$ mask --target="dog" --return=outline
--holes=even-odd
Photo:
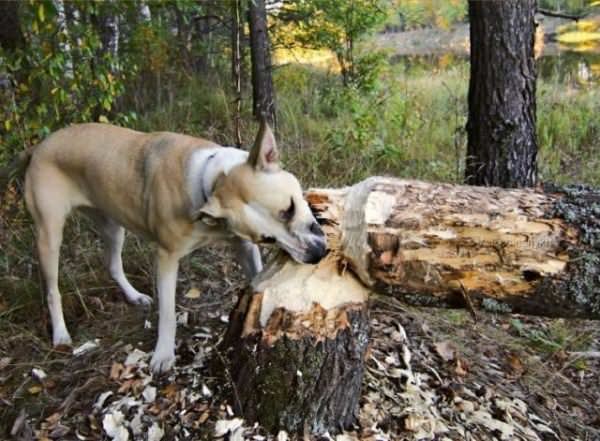
[[[150,365],[152,371],[157,374],[169,371],[175,363],[175,336],[176,332],[175,295],[179,260],[192,251],[206,245],[225,241],[232,243],[245,274],[250,279],[263,268],[258,244],[274,244],[285,251],[295,260],[302,263],[316,263],[327,253],[324,234],[303,197],[301,186],[296,177],[280,167],[276,142],[270,127],[263,120],[251,152],[229,147],[223,147],[204,139],[168,132],[144,133],[107,124],[90,123],[74,125],[55,132],[33,149],[25,178],[25,201],[34,221],[40,266],[45,286],[52,327],[53,346],[70,345],[71,339],[65,323],[58,284],[59,253],[65,221],[72,209],[78,209],[95,222],[102,236],[109,273],[121,288],[127,301],[134,304],[150,305],[153,298],[136,290],[129,282],[123,270],[121,255],[125,229],[150,239],[157,244],[156,281],[159,314],[158,337]]]

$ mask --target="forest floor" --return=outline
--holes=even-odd
[[[197,440],[218,438],[239,441],[272,439],[257,425],[233,414],[226,356],[218,345],[227,326],[228,314],[244,284],[240,270],[223,249],[201,250],[183,261],[178,287],[178,320],[177,369],[168,377],[156,379],[149,374],[147,366],[156,336],[156,313],[128,305],[103,269],[99,242],[83,220],[68,223],[62,261],[63,288],[66,319],[74,340],[74,350],[55,350],[51,347],[47,312],[39,287],[30,223],[26,217],[12,214],[0,222],[0,239],[3,249],[0,283],[0,439],[36,440]],[[407,307],[393,298],[373,297],[371,308],[372,341],[357,427],[343,435],[309,439],[364,440],[600,440],[600,328],[597,322],[503,315],[478,310],[476,319],[465,311]],[[123,256],[132,284],[151,293],[151,249],[130,236]],[[275,440],[295,439],[283,430]]]

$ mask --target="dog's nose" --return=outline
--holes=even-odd
[[[314,264],[318,263],[322,258],[326,256],[328,252],[327,247],[323,244],[317,244],[319,245],[314,245],[309,248],[305,261],[305,263]]]
[[[324,233],[321,227],[317,222],[313,222],[310,227],[310,232],[315,235],[318,236],[324,236]]]

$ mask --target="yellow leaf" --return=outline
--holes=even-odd
[[[6,121],[5,119],[4,127],[5,125],[5,130],[8,131],[11,129],[11,121],[7,119]]]
[[[104,123],[109,123],[109,122],[108,118],[104,115],[101,115],[98,120],[99,122]]]
[[[199,289],[195,288],[191,288],[185,295],[186,298],[192,299],[196,299],[200,297],[201,295],[201,293]]]
[[[43,3],[40,3],[38,9],[38,17],[39,21],[43,23],[45,20],[45,7]]]
[[[42,390],[42,386],[38,385],[34,385],[29,388],[28,391],[31,395],[35,395],[40,393]]]

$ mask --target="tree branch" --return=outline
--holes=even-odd
[[[576,21],[576,22],[584,18],[588,15],[588,13],[577,15],[566,14],[549,10],[541,8],[537,8],[536,12],[543,15],[552,17],[561,18],[572,20]]]

